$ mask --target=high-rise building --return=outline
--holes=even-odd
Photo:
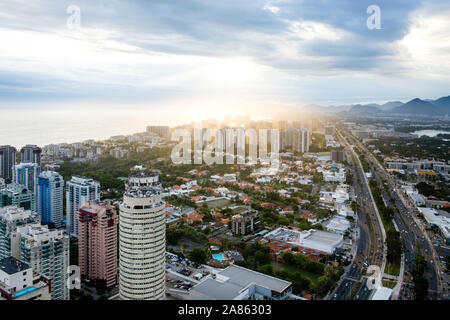
[[[345,155],[344,150],[332,150],[331,153],[331,160],[337,162],[344,162],[345,160]]]
[[[66,224],[67,232],[70,236],[74,237],[78,237],[78,219],[77,217],[80,206],[89,201],[100,200],[100,193],[101,191],[99,182],[89,178],[74,176],[71,180],[66,182]]]
[[[81,275],[82,279],[100,288],[107,288],[118,284],[117,261],[117,226],[119,222],[116,210],[108,204],[97,202],[87,202],[80,207],[78,214],[78,263],[80,267]]]
[[[296,132],[296,129],[292,128],[290,128],[286,130],[282,130],[280,133],[280,148],[283,150],[285,150],[289,148],[293,148],[294,136]]]
[[[119,222],[119,277],[120,299],[125,300],[157,300],[165,298],[165,252],[166,248],[165,231],[165,204],[162,200],[161,185],[156,174],[140,172],[130,175],[126,184],[126,189],[120,209]]]
[[[26,163],[35,163],[39,165],[40,165],[41,155],[42,150],[36,145],[27,145],[21,149],[21,162]]]
[[[6,146],[0,146],[0,177],[8,180],[12,180],[13,168],[13,167],[16,163],[16,148],[13,147],[8,145],[4,145]]]
[[[34,192],[28,190],[28,188],[22,185],[13,183],[7,185],[0,188],[0,208],[13,205],[22,208],[26,210],[34,210],[35,206],[35,197]]]
[[[303,128],[302,131],[302,148],[301,152],[303,153],[305,152],[309,152],[309,149],[311,140],[310,133],[310,129],[306,128]]]
[[[64,181],[62,176],[56,172],[49,171],[45,171],[40,174],[38,181],[38,213],[40,214],[42,223],[55,226],[57,228],[61,228],[63,221],[63,195]]]
[[[147,126],[146,129],[147,132],[151,133],[155,133],[159,135],[159,136],[167,141],[169,140],[169,135],[170,127],[168,126]]]
[[[250,210],[234,216],[233,215],[231,225],[232,229],[232,233],[236,235],[246,235],[253,232],[258,229],[260,224],[259,215],[256,210]]]
[[[306,128],[301,129],[297,128],[295,128],[293,134],[293,140],[292,147],[293,151],[305,153],[303,152],[309,152],[310,142],[310,130]]]
[[[40,166],[36,163],[21,163],[14,166],[13,169],[13,182],[25,186],[29,190],[33,192],[35,197],[34,206],[31,210],[37,211],[37,206],[38,200],[37,202],[38,188],[38,179],[40,172]]]
[[[39,218],[37,213],[13,206],[8,206],[0,209],[0,259],[12,256],[20,259],[20,250],[19,246],[20,242],[20,237],[17,232],[17,228],[25,225],[39,223]]]
[[[280,121],[278,121],[277,129],[282,130],[287,130],[288,128],[288,121],[284,120]]]
[[[69,276],[68,270],[69,264],[69,249],[70,245],[68,236],[65,236],[61,230],[49,230],[47,226],[36,224],[29,224],[22,227],[18,227],[17,231],[20,235],[20,259],[31,266],[37,272],[51,279],[52,294],[52,300],[69,300],[69,288],[67,284]]]

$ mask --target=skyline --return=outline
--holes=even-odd
[[[245,115],[250,117],[252,121],[267,121],[275,123],[279,121],[306,121],[323,116],[341,117],[343,112],[349,110],[353,107],[358,107],[358,104],[334,106],[305,105],[299,108],[292,106],[281,106],[267,104],[262,110],[260,104],[250,105],[251,112],[244,112],[238,108],[227,108],[225,112],[220,112],[197,115],[198,108],[194,105],[187,106],[184,110],[178,110],[176,117],[171,109],[163,108],[157,111],[140,109],[135,113],[125,109],[108,109],[106,105],[101,109],[72,108],[67,110],[59,109],[43,109],[35,113],[30,113],[29,109],[3,110],[2,115],[4,120],[3,129],[0,133],[0,142],[20,148],[28,144],[35,144],[41,146],[64,143],[74,143],[92,139],[99,141],[108,139],[112,136],[119,135],[129,135],[144,131],[147,125],[161,125],[173,127],[197,123],[212,119],[225,122],[226,116],[240,116]],[[383,110],[379,107],[382,112],[392,112],[392,108]],[[335,109],[335,112],[324,113],[327,109]],[[364,106],[371,108],[375,105],[369,103]],[[17,119],[22,119],[21,125],[17,124]],[[449,99],[450,95],[442,98]],[[313,110],[317,106],[317,113]],[[403,103],[406,101],[395,101]]]

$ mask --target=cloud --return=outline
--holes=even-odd
[[[0,50],[0,92],[5,99],[66,97],[67,99],[82,98],[145,100],[180,98],[196,95],[218,98],[222,95],[233,95],[249,99],[283,99],[289,102],[302,98],[321,99],[320,94],[309,94],[321,91],[321,82],[310,79],[320,79],[336,86],[345,76],[350,86],[350,78],[373,83],[384,76],[397,77],[393,88],[382,88],[388,92],[403,92],[403,83],[413,78],[442,78],[441,84],[448,84],[450,70],[448,55],[448,14],[450,7],[449,1],[389,0],[376,1],[381,9],[381,30],[369,30],[366,26],[366,9],[374,1],[286,0],[256,1],[162,0],[143,1],[135,0],[96,0],[62,1],[39,0],[31,2],[23,0],[5,0],[0,3],[0,42],[9,44]],[[81,31],[67,30],[67,7],[76,3],[81,9]],[[355,87],[353,85],[343,93],[350,99]],[[299,93],[299,85],[311,87],[311,91]]]

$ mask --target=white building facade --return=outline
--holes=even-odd
[[[66,224],[67,232],[70,236],[74,237],[78,237],[78,211],[81,205],[89,201],[93,201],[100,200],[100,194],[101,190],[100,183],[92,179],[81,177],[74,176],[71,180],[66,182]]]
[[[125,300],[160,300],[165,298],[165,267],[166,231],[165,204],[162,200],[161,187],[157,175],[149,173],[136,173],[129,176],[126,186],[123,202],[120,206],[119,225],[120,238],[119,243],[119,281],[120,299]]]

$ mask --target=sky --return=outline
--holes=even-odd
[[[11,120],[15,110],[30,110],[44,121],[43,114],[56,109],[64,120],[64,112],[78,112],[81,118],[93,117],[92,111],[126,112],[156,123],[180,122],[251,110],[256,114],[259,106],[275,105],[297,107],[312,103],[330,105],[397,100],[405,102],[416,97],[433,99],[450,94],[450,2],[446,0],[421,1],[417,0],[254,0],[250,1],[234,0],[215,1],[207,0],[57,0],[0,0],[0,115]],[[367,7],[377,5],[380,9],[381,29],[369,29]],[[79,28],[70,9],[74,6],[80,10]]]

